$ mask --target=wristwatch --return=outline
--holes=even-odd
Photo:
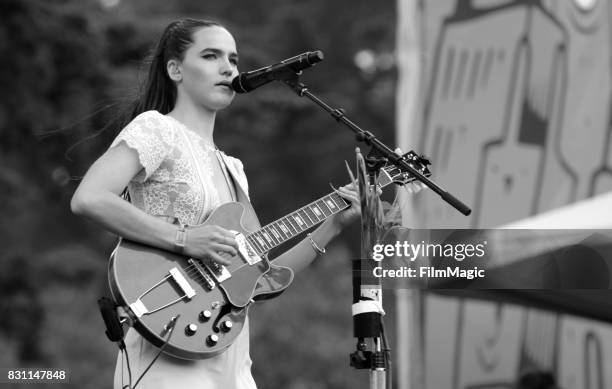
[[[175,248],[175,251],[179,253],[179,254],[183,254],[184,251],[187,238],[187,234],[186,227],[188,227],[184,224],[179,224],[179,226],[177,230],[174,244]]]

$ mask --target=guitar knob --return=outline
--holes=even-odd
[[[212,312],[208,310],[204,310],[200,312],[199,317],[201,321],[205,322],[209,320],[212,316]]]
[[[230,320],[226,320],[222,322],[221,327],[222,331],[227,332],[228,332],[232,329],[233,325],[233,322]]]
[[[187,325],[185,329],[185,331],[186,335],[190,336],[194,335],[197,331],[197,327],[198,328],[196,324],[190,323],[192,324]]]
[[[219,340],[219,339],[218,335],[214,334],[210,334],[206,339],[206,342],[208,346],[212,346],[216,345]]]

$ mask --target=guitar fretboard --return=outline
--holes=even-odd
[[[264,226],[259,230],[251,234],[246,237],[249,242],[258,255],[262,255],[299,234],[315,226],[329,217],[349,207],[350,203],[338,194],[333,192],[303,207],[284,217]]]
[[[262,255],[303,232],[315,226],[329,217],[349,207],[350,203],[334,191],[333,192],[301,208],[294,212],[263,227],[259,230],[250,234],[246,238],[258,255]],[[378,180],[378,188],[383,188],[391,184],[396,180],[406,183],[413,181],[414,177],[409,176],[393,165],[389,165],[382,168]],[[424,175],[430,176],[431,174],[425,165],[421,164],[418,155],[411,151],[406,154],[411,164]]]

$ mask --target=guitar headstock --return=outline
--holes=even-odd
[[[402,171],[401,169],[391,163],[387,163],[381,170],[378,181],[380,186],[383,187],[393,183],[400,185],[404,185],[417,179],[409,172]],[[402,155],[403,157],[409,165],[426,177],[431,177],[431,172],[427,166],[432,164],[427,157],[417,154],[412,150]]]

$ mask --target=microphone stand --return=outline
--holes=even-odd
[[[334,109],[309,91],[308,87],[299,80],[299,76],[301,72],[296,73],[290,69],[286,69],[286,71],[281,73],[276,74],[278,80],[282,81],[292,89],[298,96],[307,98],[326,111],[337,121],[343,124],[355,133],[356,140],[364,143],[371,147],[370,154],[391,162],[403,171],[410,173],[416,179],[424,184],[437,194],[445,201],[467,217],[471,213],[471,209],[457,198],[437,185],[411,166],[404,157],[396,153],[382,142],[375,137],[371,132],[362,130],[361,128],[346,117],[343,109]]]
[[[308,87],[299,80],[300,73],[288,69],[275,75],[278,81],[282,81],[292,89],[298,96],[307,98],[326,111],[337,121],[343,124],[355,133],[357,142],[363,142],[372,148],[366,159],[357,151],[357,167],[362,214],[362,235],[361,260],[353,261],[353,307],[354,335],[358,340],[355,352],[350,355],[350,364],[357,369],[370,369],[370,389],[380,389],[391,388],[390,354],[383,326],[382,289],[380,278],[372,277],[372,252],[374,244],[378,243],[382,235],[382,213],[377,186],[377,178],[381,167],[389,161],[405,172],[409,173],[436,193],[445,201],[466,216],[471,213],[471,209],[451,194],[444,190],[411,166],[406,159],[381,142],[370,131],[365,131],[348,119],[342,109],[334,109],[309,91]],[[371,351],[369,351],[365,338],[371,339]]]

